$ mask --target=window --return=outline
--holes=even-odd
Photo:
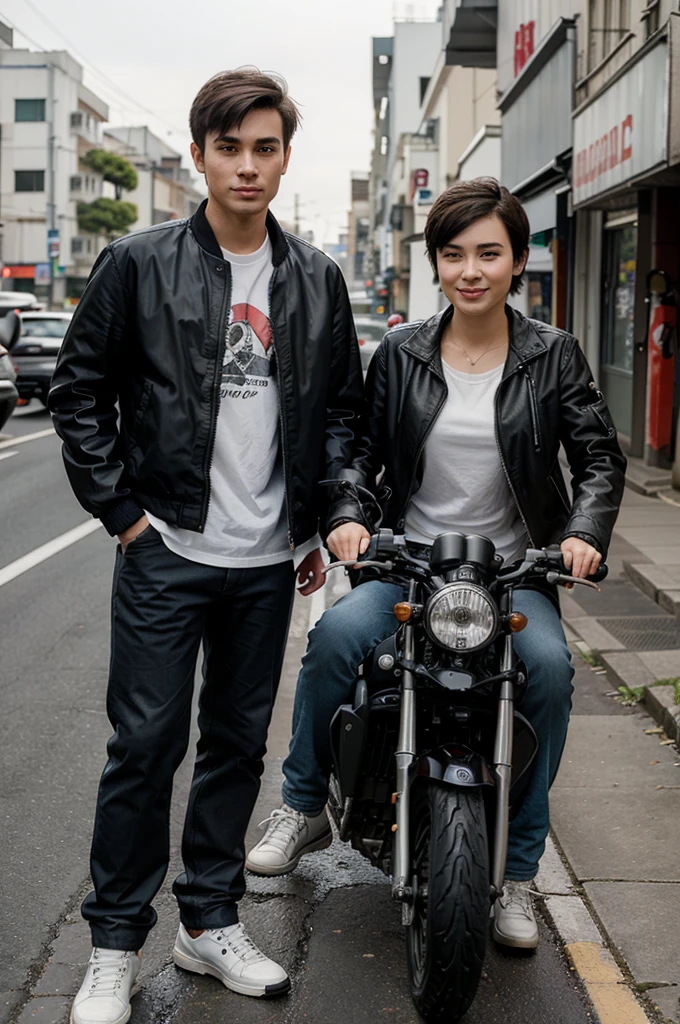
[[[44,170],[31,170],[27,171],[15,171],[15,192],[44,192],[44,184],[45,174]]]
[[[15,99],[15,122],[45,122],[45,99]]]

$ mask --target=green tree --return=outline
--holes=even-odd
[[[138,210],[136,204],[124,201],[101,197],[90,203],[79,202],[77,208],[78,225],[81,231],[105,235],[110,238],[126,233],[138,218]]]
[[[123,190],[130,191],[136,189],[138,182],[138,175],[132,164],[126,159],[114,153],[101,149],[92,149],[81,158],[81,162],[94,171],[102,175],[105,181],[112,183],[115,188],[115,200],[121,200]]]

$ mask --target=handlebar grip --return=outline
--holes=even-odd
[[[404,547],[404,539],[400,536],[395,536],[392,530],[388,528],[381,528],[371,536],[369,545],[365,553],[361,557],[361,561],[383,560],[394,558],[398,551]]]
[[[549,564],[561,572],[568,572],[565,568],[561,549],[559,545],[550,545],[544,549],[548,558]],[[608,573],[608,567],[605,563],[601,563],[597,570],[586,578],[592,582],[599,583],[607,577]]]

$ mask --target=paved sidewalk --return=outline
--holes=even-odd
[[[673,683],[680,675],[680,617],[676,616],[680,602],[671,599],[673,581],[680,597],[680,506],[627,489],[608,559],[611,572],[601,594],[579,587],[562,597],[564,621],[578,667],[573,716],[562,765],[551,796],[551,817],[557,844],[566,859],[575,888],[587,901],[627,981],[642,999],[650,1013],[680,1024],[680,756],[675,744],[680,713],[680,684]]]

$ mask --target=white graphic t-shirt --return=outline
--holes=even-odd
[[[224,258],[230,263],[232,280],[231,309],[220,390],[220,403],[210,476],[210,499],[204,533],[175,528],[147,513],[150,522],[161,533],[166,544],[172,551],[191,560],[220,567],[247,568],[274,564],[294,558],[289,546],[282,455],[280,441],[278,388],[272,372],[272,333],[268,317],[268,291],[272,270],[271,242],[268,235],[263,245],[251,254],[239,255],[222,250]],[[317,537],[295,549],[295,565],[319,544]]]

